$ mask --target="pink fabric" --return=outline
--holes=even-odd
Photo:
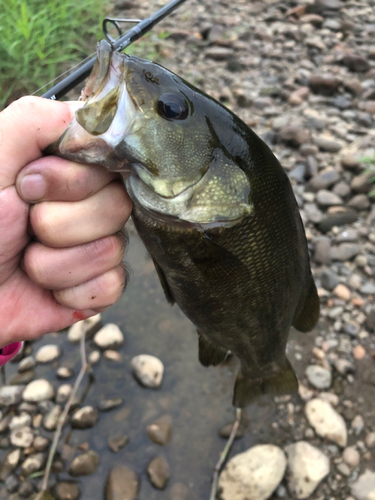
[[[2,351],[0,355],[0,366],[2,366],[5,364],[17,354],[20,350],[23,344],[23,342],[17,342],[8,345],[2,348]]]

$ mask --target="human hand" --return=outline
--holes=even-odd
[[[0,348],[13,342],[35,338],[45,333],[61,329],[105,309],[120,297],[125,284],[125,269],[122,263],[125,247],[125,239],[121,231],[131,212],[132,204],[117,174],[112,173],[101,167],[78,164],[56,157],[42,157],[42,151],[62,134],[71,120],[78,103],[65,103],[27,96],[15,102],[0,113]],[[30,241],[30,234],[34,235],[38,241]]]

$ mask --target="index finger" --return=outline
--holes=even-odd
[[[26,164],[42,156],[42,152],[48,145],[57,140],[65,130],[72,119],[78,103],[74,102],[70,103],[53,101],[38,97],[26,96],[14,102],[0,113],[0,190],[14,184],[18,173]]]

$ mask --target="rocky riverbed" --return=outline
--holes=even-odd
[[[152,57],[227,105],[270,145],[290,177],[305,226],[312,259],[313,271],[321,299],[321,319],[315,331],[304,335],[292,330],[287,353],[300,378],[299,396],[265,399],[246,409],[230,461],[220,479],[221,500],[300,499],[374,500],[375,496],[375,237],[372,186],[361,158],[375,154],[375,2],[371,0],[312,0],[296,2],[235,0],[229,1],[188,0],[174,15],[155,28],[153,35],[139,45],[137,55]],[[55,499],[203,500],[209,497],[211,474],[235,415],[229,401],[237,368],[234,359],[222,368],[203,369],[198,363],[195,331],[177,308],[166,303],[151,262],[130,225],[131,241],[127,259],[133,270],[131,283],[119,304],[104,313],[86,342],[90,368],[64,428],[51,476],[51,486]],[[79,325],[68,332],[53,333],[27,347],[7,371],[7,384],[0,389],[1,418],[0,423],[0,499],[32,498],[41,486],[41,475],[56,425],[79,369]],[[116,17],[145,17],[166,2],[119,0],[114,9]]]

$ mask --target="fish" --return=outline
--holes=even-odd
[[[74,161],[101,165],[123,175],[126,189],[133,202],[132,220],[153,261],[166,298],[171,305],[176,303],[197,329],[199,360],[203,366],[221,365],[231,352],[239,358],[240,366],[234,387],[233,406],[243,408],[264,394],[277,395],[296,391],[299,382],[285,354],[291,325],[303,333],[312,330],[319,318],[319,299],[311,271],[305,231],[289,179],[281,165],[268,146],[236,115],[216,100],[162,66],[148,60],[115,52],[106,41],[100,41],[95,66],[82,95],[85,105],[77,111],[71,124],[49,152]]]

